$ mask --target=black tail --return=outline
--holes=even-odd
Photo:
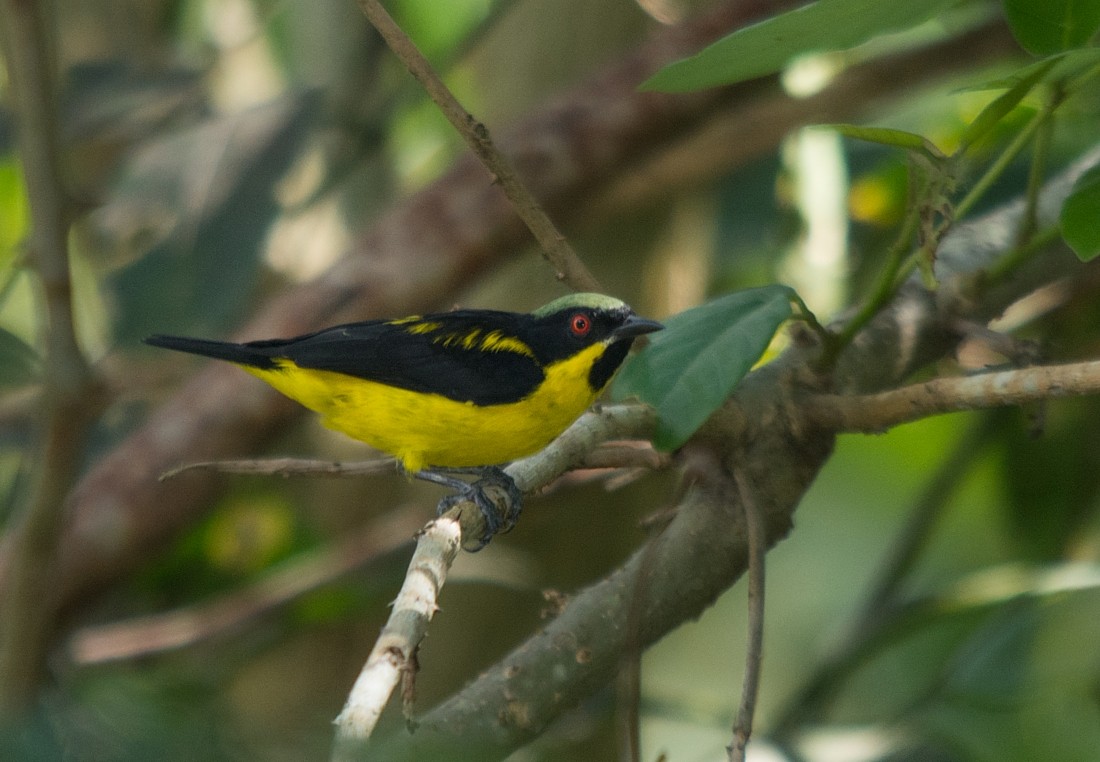
[[[275,364],[271,354],[255,346],[175,336],[155,335],[144,339],[144,343],[153,346],[210,357],[235,363],[260,368],[274,368]]]

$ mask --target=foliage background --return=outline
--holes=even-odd
[[[70,237],[80,344],[115,390],[87,448],[89,465],[124,439],[197,363],[141,348],[140,337],[155,332],[227,337],[269,295],[319,274],[395,201],[437,179],[462,150],[458,140],[369,29],[354,4],[215,0],[141,2],[60,2],[53,11],[64,82],[62,111],[69,184],[82,209]],[[845,436],[799,510],[792,536],[768,555],[769,587],[760,737],[789,720],[807,759],[1091,759],[1100,746],[1097,565],[1097,405],[1076,399],[1031,410],[958,415],[916,423],[878,437]],[[335,718],[403,574],[408,544],[244,625],[176,650],[102,664],[82,664],[72,648],[86,628],[216,599],[318,549],[391,508],[426,519],[437,495],[390,479],[362,483],[232,477],[201,522],[182,531],[139,571],[70,612],[49,661],[49,681],[32,719],[5,740],[21,758],[303,759],[327,754]],[[569,236],[605,285],[647,315],[662,317],[729,290],[780,281],[792,284],[823,319],[835,316],[866,288],[905,205],[904,156],[812,130],[795,133],[746,159],[715,148],[754,137],[725,133],[721,114],[701,134],[683,135],[659,179],[632,167],[570,217]],[[461,557],[420,655],[417,707],[430,707],[522,641],[551,607],[543,591],[571,593],[615,567],[648,536],[642,520],[675,501],[677,476],[661,472],[609,493],[592,481],[533,501],[518,528],[479,555]],[[588,78],[655,32],[657,23],[633,2],[423,2],[404,0],[389,6],[468,108],[495,130]],[[642,759],[722,759],[743,662],[744,595],[739,586],[647,653],[642,664]],[[27,217],[10,110],[0,122],[0,518],[9,519],[27,482],[42,345],[41,302],[21,250]],[[942,513],[903,590],[922,606],[834,682],[830,701],[792,719],[798,690],[849,636],[848,625],[907,518],[940,476]],[[954,75],[921,82],[858,109],[867,121],[921,132],[947,145],[992,96],[958,88],[1002,76],[1028,59],[1007,44],[999,56],[958,62]],[[428,309],[460,304],[527,311],[561,292],[545,265],[529,250],[488,262]],[[1096,356],[1095,268],[1082,268],[1080,280],[1018,330],[1049,361]],[[611,686],[563,719],[515,759],[611,759],[616,755]],[[350,460],[364,451],[302,417],[267,444],[265,451]],[[995,4],[972,2],[942,20],[860,53],[865,57],[962,35],[1000,12]],[[1069,108],[1054,137],[1050,173],[1096,142],[1096,91]],[[986,198],[989,208],[1022,192],[1029,166],[1025,155]],[[1037,107],[1027,100],[1001,125],[1003,139]],[[989,358],[974,346],[962,367],[979,367]],[[661,12],[687,16],[699,9],[669,2]],[[825,59],[840,69],[859,57]],[[809,61],[800,74],[822,76]]]

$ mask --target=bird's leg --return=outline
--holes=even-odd
[[[477,506],[485,521],[486,530],[474,552],[484,547],[494,535],[509,531],[514,527],[522,508],[522,494],[512,478],[497,466],[484,468],[426,469],[410,474],[415,478],[455,489],[456,494],[443,498],[438,505],[438,514],[442,514],[459,503],[468,500]],[[501,489],[506,493],[508,506],[506,515],[502,518],[495,502],[485,491],[491,487]],[[467,482],[450,474],[477,474],[480,478],[473,482]]]

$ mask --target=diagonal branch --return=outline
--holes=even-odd
[[[391,49],[402,61],[471,149],[491,173],[541,247],[545,258],[555,269],[557,278],[578,291],[599,292],[601,287],[519,177],[513,164],[494,144],[487,127],[466,111],[415,45],[377,0],[358,0],[360,8]]]

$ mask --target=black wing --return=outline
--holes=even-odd
[[[498,330],[503,336],[516,336],[521,330],[527,315],[492,311],[456,311],[400,321],[371,321],[338,326],[294,339],[252,342],[239,346],[270,358],[287,358],[300,367],[335,372],[419,392],[434,393],[459,401],[484,405],[514,402],[531,393],[545,377],[534,357],[504,349],[494,351],[464,346],[461,339],[476,330],[481,337]]]

